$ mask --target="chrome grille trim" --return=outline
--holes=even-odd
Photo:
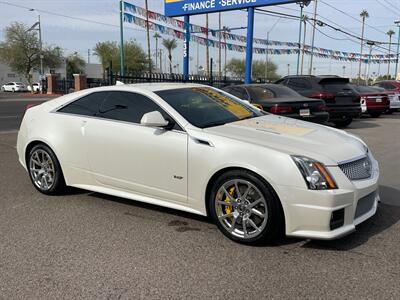
[[[342,163],[338,165],[339,167],[347,177],[351,180],[361,180],[370,178],[372,174],[372,163],[368,155],[363,157],[347,162]]]

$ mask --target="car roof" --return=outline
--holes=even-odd
[[[210,86],[200,84],[186,83],[174,83],[162,82],[160,83],[140,83],[130,84],[116,85],[116,87],[125,89],[140,90],[144,90],[152,92],[167,90],[186,88],[201,87],[208,87]]]

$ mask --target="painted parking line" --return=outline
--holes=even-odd
[[[14,118],[18,118],[21,116],[17,115],[13,115],[9,116],[0,116],[0,119],[5,119]]]

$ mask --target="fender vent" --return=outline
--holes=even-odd
[[[210,147],[214,147],[212,143],[208,141],[196,138],[193,138],[194,141],[199,144],[205,145]]]

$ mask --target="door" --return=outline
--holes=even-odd
[[[128,92],[114,91],[108,93],[99,110],[98,117],[88,120],[85,126],[85,133],[86,149],[89,165],[97,181],[103,185],[160,199],[175,202],[187,202],[187,134],[178,125],[171,130],[141,126],[140,121],[144,113],[158,110],[167,118],[171,118],[154,101],[144,95]]]

